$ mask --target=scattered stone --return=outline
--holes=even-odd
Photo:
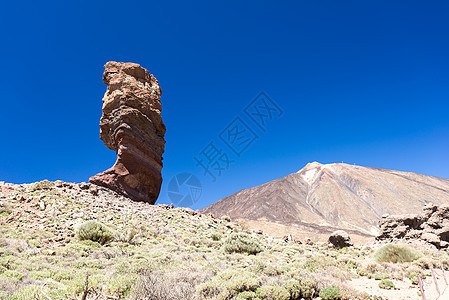
[[[39,204],[39,209],[43,211],[45,210],[46,206],[45,202],[44,201],[40,201]]]
[[[55,183],[55,187],[61,188],[64,187],[64,182],[60,180],[56,180]]]
[[[90,178],[89,182],[111,189],[136,201],[141,201],[154,204],[158,198],[162,182],[162,156],[164,152],[165,142],[164,137],[166,129],[161,116],[162,107],[160,99],[162,93],[156,78],[138,64],[117,62],[106,62],[103,80],[108,87],[103,99],[103,113],[100,123],[100,137],[109,149],[116,151],[117,155],[117,160],[113,167]]]
[[[330,246],[340,249],[344,247],[349,247],[353,246],[353,244],[348,233],[342,230],[337,230],[330,235],[328,241]]]
[[[79,186],[81,190],[85,190],[89,189],[90,185],[84,182],[81,182],[79,185]]]
[[[175,208],[174,207],[174,204],[172,202],[169,207],[171,209]]]
[[[315,243],[309,238],[308,237],[305,241],[305,244],[308,245],[314,245]]]
[[[289,242],[293,241],[293,239],[291,235],[291,234],[284,236],[283,239],[284,242]]]
[[[196,213],[193,209],[189,208],[183,208],[182,210],[187,213],[193,216],[194,215],[196,215]]]
[[[97,186],[93,185],[90,185],[89,190],[90,193],[95,196],[98,195],[98,190]]]

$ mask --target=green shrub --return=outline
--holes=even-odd
[[[11,205],[5,201],[0,201],[0,216],[9,216],[12,212],[13,210]]]
[[[40,271],[34,271],[30,272],[29,277],[38,280],[42,280],[47,278],[51,278],[54,274],[54,271],[50,270],[42,270]]]
[[[130,274],[129,274],[122,276],[120,275],[109,281],[103,286],[103,290],[109,295],[122,299],[129,295],[131,291],[131,290],[137,279],[136,275]]]
[[[229,236],[225,241],[223,247],[224,251],[231,253],[234,252],[241,253],[256,254],[263,251],[263,249],[260,243],[257,239],[246,233],[241,232],[239,233],[234,233]]]
[[[325,269],[328,267],[337,265],[336,261],[328,257],[320,255],[316,255],[318,256],[313,256],[307,259],[306,260],[303,265],[303,268],[311,272],[313,272],[319,269]]]
[[[288,300],[291,299],[290,294],[284,287],[274,286],[264,286],[266,287],[258,288],[256,291],[257,298],[264,299]]]
[[[333,286],[331,287],[327,287],[322,289],[319,293],[319,297],[320,297],[324,300],[330,300],[339,299],[340,295],[340,288],[337,286]]]
[[[375,274],[374,278],[375,280],[379,280],[388,279],[389,277],[389,275],[385,273],[378,273],[376,274]]]
[[[241,271],[233,270],[221,273],[214,277],[213,279],[198,286],[197,291],[197,295],[201,298],[211,299],[209,298],[217,299],[230,299],[246,291],[253,292],[262,284],[260,280],[255,274],[245,271]],[[242,298],[245,294],[241,296]]]
[[[57,273],[53,275],[53,279],[58,282],[61,282],[63,280],[69,280],[73,278],[74,276],[73,272],[72,272],[68,270],[60,270],[62,271],[58,271]]]
[[[392,281],[391,281],[387,279],[383,279],[379,284],[379,288],[386,289],[395,289],[395,287]]]
[[[102,245],[106,244],[114,239],[114,235],[112,231],[105,225],[96,221],[92,220],[84,223],[77,227],[75,232],[77,237],[81,240],[89,240],[95,242],[97,242]]]
[[[0,277],[7,278],[8,278],[14,281],[16,284],[26,276],[22,273],[18,271],[14,270],[5,270],[0,276]]]
[[[18,291],[14,293],[11,297],[10,297],[6,299],[15,300],[20,300],[37,299],[41,299],[40,295],[41,297],[39,286],[35,285],[26,285],[28,286],[24,286],[20,287]]]
[[[289,299],[300,299],[304,298],[307,299],[312,298],[317,295],[318,286],[318,282],[316,279],[304,278],[298,278],[292,279],[287,281],[283,283],[282,287],[289,293],[290,297]]]
[[[411,272],[413,273],[410,273],[408,277],[413,285],[418,285],[418,274],[415,272]]]
[[[306,278],[302,278],[301,281],[301,294],[303,298],[310,298],[314,297],[317,292],[318,288],[318,283],[317,279]]]
[[[213,241],[217,241],[221,240],[222,237],[220,233],[216,232],[217,233],[212,233],[211,236],[210,236]]]
[[[30,189],[31,193],[32,192],[40,190],[45,190],[52,189],[54,186],[55,185],[54,182],[51,182],[47,180],[42,180],[44,181],[37,182],[32,185]]]
[[[440,262],[433,260],[427,257],[421,257],[412,263],[422,269],[428,270],[433,268],[439,266]]]
[[[374,255],[375,260],[379,262],[388,262],[397,263],[412,262],[420,257],[420,253],[413,249],[407,246],[403,245],[396,245],[390,244],[383,247],[376,251]]]
[[[239,300],[260,300],[260,299],[255,292],[251,291],[245,291],[238,294],[236,299]]]

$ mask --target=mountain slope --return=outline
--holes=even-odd
[[[253,188],[242,190],[215,203],[203,209],[202,213],[212,213],[218,216],[227,215],[236,219],[249,220],[252,225],[259,223],[259,227],[266,227],[270,225],[288,226],[311,232],[322,233],[328,233],[336,229],[343,229],[353,233],[368,236],[378,233],[377,222],[383,214],[391,214],[418,213],[425,204],[431,202],[437,204],[449,204],[449,180],[414,173],[358,166],[341,163],[325,164],[314,162],[308,164],[298,172]]]

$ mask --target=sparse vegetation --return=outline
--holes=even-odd
[[[392,281],[391,281],[387,279],[382,279],[380,283],[379,282],[379,287],[383,289],[395,289],[395,287]]]
[[[12,212],[12,208],[10,204],[9,204],[5,201],[0,201],[0,216],[9,216]]]
[[[419,252],[407,246],[403,245],[399,245],[389,244],[381,248],[375,253],[375,257],[376,261],[381,262],[387,262],[398,263],[411,262],[417,259],[421,256]]]
[[[193,216],[176,209],[168,209],[144,204],[136,211],[134,205],[123,199],[110,198],[104,199],[93,198],[88,191],[74,187],[75,192],[64,192],[62,188],[54,187],[50,189],[42,188],[29,192],[32,185],[26,185],[19,192],[25,196],[26,202],[21,197],[0,195],[0,208],[6,208],[8,215],[0,215],[0,299],[80,299],[85,292],[86,270],[88,274],[88,299],[181,299],[313,299],[319,296],[323,299],[370,299],[369,295],[351,289],[351,279],[367,277],[388,288],[390,280],[405,280],[415,283],[418,275],[423,276],[428,273],[427,268],[443,265],[449,258],[447,252],[431,253],[423,252],[422,257],[410,263],[377,262],[371,248],[357,246],[341,250],[329,249],[326,244],[309,245],[290,243],[262,234],[254,234],[244,225],[206,216]],[[44,200],[46,204],[42,210],[38,204]],[[19,214],[21,218],[9,218]]]
[[[340,288],[337,286],[333,286],[331,287],[327,287],[321,290],[319,294],[320,297],[324,300],[333,300],[340,299]]]
[[[78,226],[75,231],[77,237],[81,240],[89,240],[94,242],[98,242],[101,246],[113,240],[114,236],[113,232],[105,225],[96,221],[92,220],[84,223]]]
[[[49,190],[53,188],[54,186],[54,182],[51,182],[47,180],[42,180],[44,181],[37,182],[35,183],[31,186],[30,191],[33,192],[41,190]]]
[[[223,248],[226,252],[231,253],[235,252],[240,253],[256,254],[263,251],[263,249],[259,241],[254,237],[246,233],[241,232],[239,233],[233,233],[226,239],[224,243]]]

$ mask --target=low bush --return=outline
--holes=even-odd
[[[375,274],[374,278],[375,280],[379,280],[388,279],[389,277],[390,276],[386,273],[378,273],[376,274]]]
[[[0,216],[9,216],[12,212],[13,210],[11,205],[5,201],[0,201]]]
[[[217,233],[212,233],[210,236],[213,241],[217,241],[221,240],[222,236],[220,233],[216,232]]]
[[[184,270],[172,271],[169,273],[165,273],[158,271],[148,271],[143,274],[137,282],[134,288],[131,299],[133,300],[148,299],[183,299],[188,300],[195,299],[195,291],[197,286],[211,278],[212,274],[208,271],[193,269],[189,269]]]
[[[319,293],[319,297],[320,297],[324,300],[335,300],[340,298],[340,288],[337,286],[333,286],[331,287],[327,287],[322,289]]]
[[[197,294],[200,299],[217,299],[230,299],[237,296],[237,295],[246,291],[250,292],[254,292],[260,287],[261,283],[260,279],[254,274],[246,271],[241,271],[234,270],[221,273],[214,277],[213,279],[198,286],[197,290]]]
[[[317,295],[317,290],[318,290],[317,286],[318,282],[316,279],[302,278],[297,280],[293,279],[285,282],[282,286],[289,294],[291,299],[311,298]]]
[[[235,252],[240,253],[256,254],[262,252],[263,248],[258,240],[250,235],[242,232],[238,233],[234,233],[229,236],[225,241],[223,245],[224,251],[231,253]]]
[[[421,253],[407,246],[403,245],[396,245],[390,244],[383,247],[376,251],[374,255],[375,260],[379,262],[387,262],[398,263],[411,262],[419,258]]]
[[[418,279],[419,281],[418,277],[419,275],[415,272],[411,272],[413,273],[410,273],[408,277],[413,285],[418,285],[419,282]]]
[[[383,279],[379,284],[379,288],[386,289],[395,289],[395,287],[392,281],[391,281],[387,279]]]
[[[270,299],[283,300],[287,300],[292,299],[289,292],[283,287],[277,286],[264,286],[266,287],[258,288],[256,291],[256,296],[261,299]]]
[[[135,228],[128,228],[123,231],[123,232],[115,234],[114,241],[126,243],[131,244],[137,244],[137,237],[139,234],[139,230]]]
[[[114,239],[114,235],[111,229],[105,225],[96,221],[92,220],[84,223],[78,226],[75,231],[77,237],[81,240],[89,240],[94,242],[98,242],[101,246],[109,242],[110,242]]]
[[[441,266],[440,265],[440,262],[432,259],[428,257],[421,257],[412,263],[415,265],[424,270],[432,269],[432,268]]]
[[[313,272],[319,269],[325,269],[332,266],[336,266],[337,264],[335,260],[325,256],[321,255],[316,255],[318,256],[313,256],[309,258],[304,262],[303,267],[305,269],[311,272]]]
[[[30,189],[31,193],[32,192],[40,190],[48,190],[53,188],[55,184],[54,183],[47,180],[42,180],[44,181],[37,182],[32,185]]]

